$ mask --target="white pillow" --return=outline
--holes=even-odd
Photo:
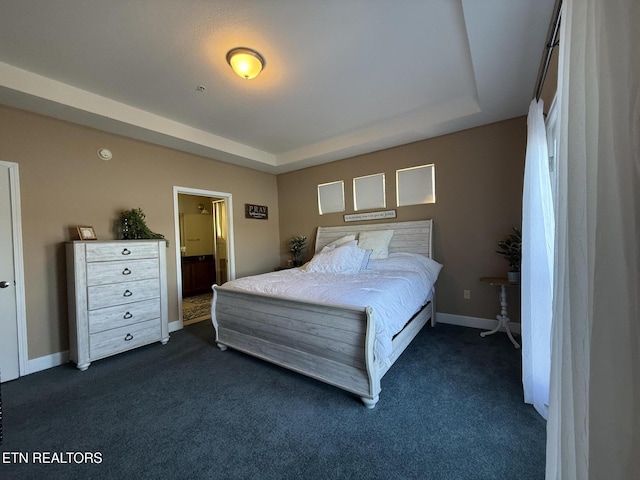
[[[355,235],[346,235],[330,243],[330,245],[340,246],[349,242],[356,240],[356,239]]]
[[[351,236],[354,237],[352,240],[348,240],[342,243],[336,244],[335,242],[327,245],[322,248],[320,252],[324,252],[336,249],[337,248],[341,248],[345,246],[357,246],[357,240],[355,240],[355,235]],[[346,238],[348,237],[344,237],[342,238]]]
[[[394,232],[393,230],[378,230],[376,231],[364,231],[359,234],[358,243],[359,247],[363,249],[369,249],[373,250],[371,257],[371,259],[383,259],[388,257],[388,247]]]
[[[331,242],[324,247],[323,248],[327,248],[332,249],[354,241],[357,243],[355,235],[347,235]]]
[[[307,265],[305,270],[309,272],[322,273],[356,273],[367,268],[369,258],[372,251],[362,249],[355,246],[346,245],[341,247],[319,253],[315,255]]]

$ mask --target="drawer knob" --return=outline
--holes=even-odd
[[[131,341],[134,337],[129,333],[128,332],[124,339],[126,341]]]
[[[124,292],[123,296],[125,297],[129,297],[133,295],[133,293],[129,290],[128,289]]]
[[[123,276],[124,275],[129,275],[133,272],[130,269],[126,268],[122,271]]]
[[[131,253],[130,249],[124,248],[122,252],[121,251],[122,255],[130,255]]]
[[[129,319],[133,317],[133,315],[129,312],[128,311],[123,315],[123,319]]]

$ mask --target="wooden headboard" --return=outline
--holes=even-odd
[[[383,223],[363,225],[347,225],[324,227],[318,227],[315,243],[315,253],[319,252],[323,247],[344,236],[353,234],[357,236],[361,231],[393,230],[394,233],[389,245],[389,253],[402,252],[406,252],[422,254],[432,259],[432,241],[433,219],[428,220],[401,222]]]

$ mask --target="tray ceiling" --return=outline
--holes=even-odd
[[[44,114],[209,157],[274,173],[284,172],[420,140],[527,114],[555,0],[381,0],[319,1],[155,0],[104,1],[92,0],[3,0],[0,6],[0,103]],[[234,74],[224,59],[227,51],[240,45],[256,49],[266,58],[266,67],[258,78],[245,81]]]

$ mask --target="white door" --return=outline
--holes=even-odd
[[[17,378],[20,374],[19,364],[17,299],[15,281],[14,255],[13,234],[11,183],[9,169],[6,165],[0,164],[0,373],[2,382]]]

